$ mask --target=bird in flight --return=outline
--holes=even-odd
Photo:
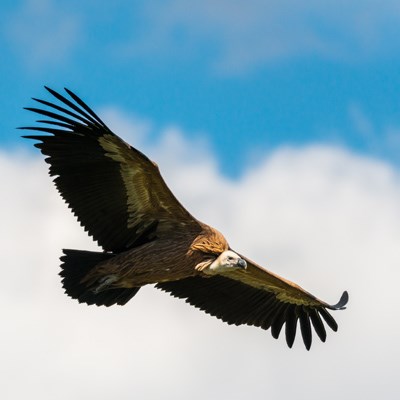
[[[67,294],[82,303],[101,306],[124,305],[145,285],[151,284],[230,324],[239,325],[245,324],[271,330],[272,336],[277,339],[284,325],[286,341],[289,347],[293,346],[298,324],[307,351],[311,346],[313,329],[322,342],[326,340],[326,325],[336,332],[338,325],[328,310],[343,310],[348,301],[348,292],[344,292],[336,305],[330,305],[309,293],[296,284],[269,271],[233,250],[220,232],[193,217],[179,202],[163,180],[157,164],[113,133],[97,115],[75,94],[67,88],[65,96],[47,87],[47,91],[56,99],[55,103],[34,98],[43,108],[25,108],[46,118],[36,121],[41,125],[20,128],[39,132],[39,134],[23,136],[38,141],[34,144],[46,156],[45,160],[49,165],[49,172],[60,194],[84,228],[102,248],[103,252],[64,249],[61,261],[62,284]]]

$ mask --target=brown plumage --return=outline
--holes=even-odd
[[[163,180],[156,164],[114,134],[88,106],[72,92],[66,89],[69,99],[50,89],[46,88],[62,105],[58,105],[43,100],[33,99],[48,108],[26,108],[50,119],[38,120],[43,125],[23,128],[51,134],[23,136],[38,141],[35,145],[46,157],[50,175],[55,177],[54,181],[59,192],[81,224],[102,248],[103,252],[64,250],[60,273],[66,293],[80,302],[99,305],[125,304],[136,294],[141,286],[151,284],[231,324],[248,324],[271,330],[273,337],[277,338],[284,324],[287,343],[291,348],[295,338],[298,321],[305,346],[309,350],[312,340],[312,327],[323,342],[326,338],[325,323],[336,332],[338,325],[327,310],[344,309],[349,296],[345,291],[337,305],[330,305],[318,299],[295,284],[268,271],[232,250],[221,233],[196,219],[180,204]]]

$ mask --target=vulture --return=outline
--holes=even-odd
[[[150,284],[230,324],[239,325],[245,324],[271,330],[272,337],[278,338],[284,325],[286,344],[292,348],[298,325],[306,350],[311,348],[313,330],[323,343],[327,339],[326,326],[337,332],[338,325],[328,310],[343,310],[348,301],[348,292],[344,292],[336,305],[330,305],[309,293],[296,284],[269,271],[232,249],[223,235],[217,230],[193,217],[180,203],[165,183],[155,162],[114,134],[98,116],[75,94],[66,88],[64,95],[46,87],[47,91],[55,98],[54,102],[33,98],[41,108],[24,108],[45,118],[37,121],[38,125],[19,128],[36,131],[34,135],[22,136],[36,141],[34,145],[43,153],[58,191],[82,226],[101,248],[99,252],[65,249],[60,259],[62,284],[66,294],[82,303],[99,306],[124,305],[145,285]]]

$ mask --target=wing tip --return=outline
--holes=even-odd
[[[332,310],[341,310],[346,309],[346,306],[349,300],[349,295],[347,291],[344,291],[341,296],[338,302],[334,305],[330,305],[328,308]]]
[[[56,92],[54,90],[47,85],[42,86],[46,89],[44,90],[46,90],[50,93],[53,94],[51,93]]]

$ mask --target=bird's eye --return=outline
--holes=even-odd
[[[228,256],[227,260],[230,261],[234,260],[233,259],[233,257],[232,256]]]

